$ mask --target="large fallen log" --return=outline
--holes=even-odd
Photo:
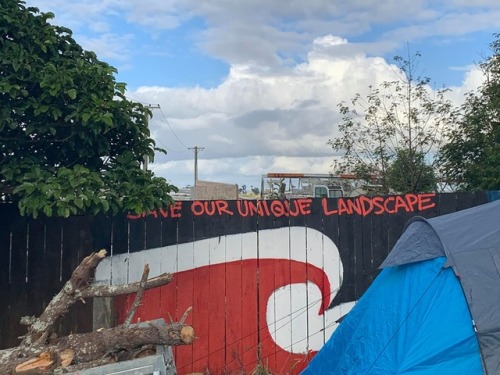
[[[80,369],[85,368],[86,363],[92,363],[107,357],[110,362],[133,358],[144,349],[156,345],[166,345],[171,346],[191,344],[195,338],[193,328],[188,325],[173,322],[164,325],[160,325],[153,322],[145,322],[140,325],[129,326],[124,324],[119,326],[83,334],[74,334],[54,340],[48,344],[38,344],[27,347],[18,347],[6,350],[0,351],[0,374],[32,374],[36,373],[47,374],[59,367],[65,368],[71,366],[80,365]],[[37,372],[33,372],[36,368]]]
[[[144,290],[163,285],[171,281],[173,277],[168,273],[148,280],[149,268],[146,264],[141,282],[119,286],[102,286],[92,285],[91,281],[98,263],[105,257],[106,251],[102,250],[86,257],[74,271],[70,279],[53,299],[39,317],[23,317],[22,322],[30,327],[19,346],[0,351],[0,374],[59,374],[93,367],[97,365],[133,358],[156,345],[187,345],[194,341],[195,335],[192,327],[183,323],[190,310],[189,308],[180,321],[161,324],[155,321],[132,325],[130,324],[142,297]],[[124,324],[114,327],[87,333],[72,334],[61,338],[54,337],[53,330],[55,323],[68,312],[71,305],[84,298],[115,296],[137,292],[135,301]]]

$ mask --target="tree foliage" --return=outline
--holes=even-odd
[[[341,153],[342,157],[334,163],[335,173],[342,172],[354,173],[361,179],[381,186],[381,191],[387,193],[391,190],[402,192],[416,192],[428,190],[434,185],[427,182],[434,180],[434,154],[442,143],[442,130],[450,126],[454,120],[454,107],[445,97],[446,89],[431,90],[429,86],[430,79],[416,75],[419,53],[413,56],[409,55],[407,59],[396,57],[395,80],[383,82],[379,87],[369,87],[368,94],[363,98],[359,93],[351,100],[351,104],[340,103],[339,107],[342,120],[337,129],[341,136],[328,140],[334,151]]]
[[[389,186],[395,191],[402,193],[436,191],[437,187],[437,179],[432,166],[426,163],[424,154],[420,152],[410,151],[407,149],[397,150],[396,157],[389,166],[387,172],[387,181]],[[407,173],[411,166],[419,171],[420,175],[413,179],[411,174]]]
[[[450,185],[460,190],[479,190],[500,189],[500,34],[494,34],[495,40],[491,43],[492,55],[485,59],[479,66],[482,70],[486,79],[476,92],[471,92],[466,95],[465,101],[461,109],[461,115],[456,127],[449,132],[449,142],[442,148],[440,156],[443,173]]]
[[[93,52],[85,51],[75,42],[69,29],[49,24],[54,14],[41,12],[36,8],[26,7],[22,0],[1,1],[0,10],[0,197],[18,203],[22,213],[35,216],[42,212],[46,215],[66,216],[87,213],[115,213],[121,211],[141,212],[167,206],[172,200],[169,193],[178,189],[151,172],[141,169],[141,162],[146,155],[152,161],[156,149],[147,126],[151,113],[148,108],[125,98],[125,83],[115,82],[116,69],[98,60]]]

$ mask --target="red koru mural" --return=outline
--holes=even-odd
[[[209,371],[214,374],[229,373],[243,370],[249,373],[260,363],[276,374],[295,374],[305,367],[308,361],[327,341],[337,326],[340,318],[349,312],[378,265],[374,263],[383,258],[382,249],[368,248],[369,258],[359,246],[364,240],[370,247],[371,239],[361,237],[350,243],[349,238],[355,239],[355,232],[343,234],[336,228],[329,229],[324,222],[329,218],[356,215],[360,217],[422,212],[435,207],[434,194],[409,194],[404,196],[366,197],[314,200],[309,198],[286,201],[208,201],[178,202],[168,209],[141,215],[128,215],[130,222],[146,217],[167,220],[207,217],[207,226],[214,217],[239,216],[243,220],[264,218],[256,230],[238,234],[234,229],[197,239],[195,229],[193,241],[111,256],[100,264],[96,276],[98,280],[120,284],[140,279],[144,262],[151,267],[150,277],[165,272],[174,273],[174,280],[171,284],[146,292],[136,318],[142,320],[160,318],[178,320],[190,305],[193,309],[188,321],[195,328],[197,339],[193,345],[175,349],[176,366],[180,374]],[[130,296],[116,299],[119,320],[123,320],[134,298]],[[276,220],[302,217],[311,218],[306,226],[279,224]],[[345,249],[339,249],[334,238],[343,238]],[[320,215],[315,229],[313,215]],[[334,236],[330,230],[339,232]]]

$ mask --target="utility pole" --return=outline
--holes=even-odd
[[[143,170],[146,171],[148,170],[148,164],[149,160],[148,155],[144,155],[143,160]],[[146,106],[150,109],[160,109],[160,105],[153,105],[149,104]],[[149,121],[147,119],[147,126]]]
[[[204,149],[205,148],[196,146],[192,148],[188,148],[191,150],[194,150],[194,186],[196,189],[198,178],[198,152],[204,150]]]

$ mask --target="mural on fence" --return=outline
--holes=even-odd
[[[136,318],[142,320],[159,318],[178,319],[190,305],[194,308],[187,322],[194,326],[198,338],[193,345],[176,349],[176,363],[179,373],[203,372],[207,369],[212,373],[228,373],[241,370],[252,371],[260,362],[274,373],[298,373],[331,336],[341,317],[348,313],[369,282],[360,287],[360,276],[373,278],[379,263],[389,249],[365,244],[371,255],[361,252],[361,245],[348,243],[362,240],[362,236],[349,238],[363,223],[354,221],[348,216],[367,217],[422,213],[436,207],[436,194],[410,194],[402,196],[344,199],[299,199],[288,201],[208,201],[178,202],[167,210],[138,215],[128,215],[129,233],[138,224],[139,231],[145,230],[147,223],[174,238],[167,246],[149,247],[144,238],[144,245],[107,258],[99,266],[96,276],[98,282],[121,284],[140,280],[145,262],[150,264],[150,277],[166,272],[174,273],[174,280],[171,284],[146,292]],[[133,299],[130,295],[115,300],[119,320],[123,320]],[[349,235],[342,233],[342,222],[350,227]],[[370,223],[384,232],[383,224]],[[349,263],[347,271],[343,262]],[[340,249],[339,242],[346,248]]]
[[[475,206],[500,198],[500,191],[487,192],[432,194],[338,199],[299,199],[287,201],[181,201],[166,210],[141,215],[77,216],[66,218],[22,217],[14,204],[0,204],[0,301],[0,349],[16,346],[27,328],[19,323],[22,316],[38,315],[69,278],[73,270],[87,254],[103,248],[111,255],[101,266],[97,275],[101,282],[119,283],[140,279],[145,262],[150,264],[152,274],[174,271],[174,280],[171,284],[147,292],[138,316],[141,320],[160,317],[178,320],[189,305],[194,308],[187,321],[195,327],[198,338],[193,345],[176,349],[177,366],[181,374],[209,369],[211,373],[240,373],[241,369],[251,372],[259,362],[276,373],[297,373],[332,334],[338,320],[366,290],[377,274],[377,269],[401,234],[407,220],[416,214],[428,218]],[[89,300],[66,314],[58,330],[59,335],[93,330],[93,317],[100,318],[92,309],[93,301]],[[132,297],[115,300],[121,320],[131,301]]]
[[[233,215],[237,214],[243,217],[252,216],[272,216],[276,218],[287,216],[296,217],[302,215],[311,215],[312,198],[289,200],[266,200],[256,201],[240,200],[236,201],[237,212],[229,208],[229,201],[223,200],[184,202],[180,200],[166,210],[155,211],[136,215],[130,214],[128,218],[134,220],[150,215],[156,217],[167,217],[178,218],[182,217],[183,203],[188,203],[192,214],[196,216]],[[435,207],[436,203],[432,200],[437,194],[431,193],[427,194],[409,194],[402,196],[370,197],[362,196],[355,198],[334,200],[325,198],[321,199],[323,214],[327,216],[334,215],[349,215],[356,214],[364,216],[372,213],[377,215],[386,214],[392,214],[401,211],[409,212],[422,211]],[[331,202],[335,202],[335,207],[330,207]]]

